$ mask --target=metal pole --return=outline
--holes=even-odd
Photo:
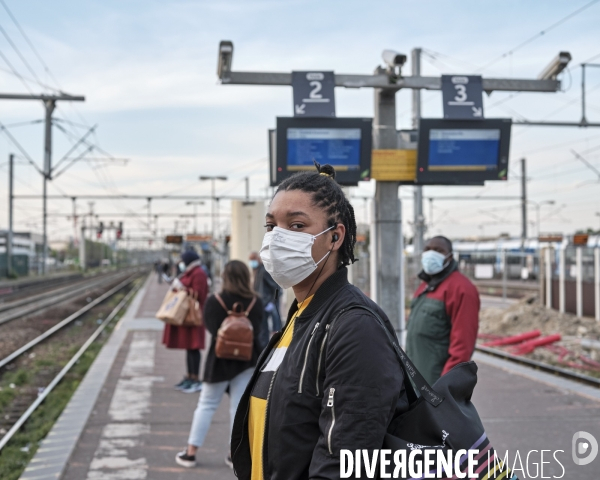
[[[52,116],[57,100],[51,99],[49,100],[44,100],[45,112],[45,131],[44,154],[43,187],[43,237],[42,274],[46,275],[46,267],[48,252],[47,223],[47,183],[52,177],[52,164],[51,160],[52,148]]]
[[[14,194],[13,189],[14,161],[14,155],[10,153],[9,158],[9,201],[8,224],[8,231],[6,243],[7,261],[7,277],[12,277],[12,267],[13,245],[13,198]]]
[[[399,229],[398,233],[399,245],[399,253],[400,257],[399,266],[400,292],[399,296],[400,310],[400,334],[399,339],[401,347],[405,348],[406,342],[406,317],[405,319],[406,309],[405,304],[406,300],[404,270],[404,241],[402,227],[402,220],[400,217],[400,221],[398,224]],[[398,209],[401,215],[402,209],[401,200],[398,200]]]
[[[211,182],[211,212],[212,234],[214,240],[216,238],[215,227],[215,183],[216,179],[212,177]]]
[[[424,230],[423,197],[422,186],[416,186],[414,189],[414,205],[413,209],[414,213],[414,237],[413,241],[415,258],[422,253],[424,246]],[[412,89],[412,124],[414,129],[418,129],[421,116],[421,89]],[[416,48],[412,50],[412,73],[413,77],[420,77],[421,73],[421,48]],[[390,148],[398,148],[396,147],[387,147]]]
[[[525,245],[527,238],[527,197],[526,188],[527,184],[526,171],[526,159],[522,157],[521,162],[521,197],[522,221],[521,244],[521,264],[523,267],[525,249]]]
[[[74,227],[73,234],[73,240],[74,246],[76,246],[78,241],[77,217],[76,202],[76,197],[72,197],[72,201],[73,223],[73,229]]]
[[[401,323],[401,304],[398,300],[398,295],[403,296],[401,281],[401,238],[402,230],[400,204],[398,197],[399,182],[385,182],[377,181],[375,191],[374,228],[375,238],[371,252],[371,261],[375,261],[376,271],[376,278],[373,284],[377,302],[387,314],[400,340],[404,334]],[[373,149],[393,149],[397,147],[395,90],[381,89],[375,89],[374,93],[375,107],[373,141]],[[376,74],[385,74],[385,69],[377,68]]]
[[[546,282],[546,308],[552,308],[552,269],[551,252],[551,248],[545,248],[545,252]]]
[[[596,320],[600,322],[600,247],[596,247],[594,250],[594,266],[595,278],[594,282],[595,302],[595,316]]]
[[[503,249],[502,252],[502,293],[503,303],[506,303],[507,297],[507,280],[508,266],[507,262],[508,258],[507,257],[507,253],[506,249]]]
[[[246,201],[250,200],[249,199],[249,189],[250,191],[249,176],[245,177],[245,193]]]
[[[218,239],[218,234],[220,231],[220,225],[219,206],[219,198],[215,198],[216,206],[215,204],[216,214],[216,232],[218,233],[214,234],[217,236]]]
[[[585,64],[581,64],[582,70],[582,80],[581,87],[582,109],[582,114],[581,123],[583,124],[587,123],[586,114],[585,93]]]
[[[561,245],[559,249],[559,309],[560,313],[565,313],[566,309],[565,304],[565,259],[565,247]]]
[[[150,197],[147,198],[148,222],[148,229],[150,234],[152,233],[152,229],[151,210],[151,202],[152,198]]]
[[[80,263],[80,267],[83,272],[85,272],[86,268],[86,252],[85,245],[86,241],[85,234],[86,227],[84,223],[81,228],[81,236],[79,248]]]
[[[582,247],[577,246],[576,249],[576,313],[577,317],[583,317],[582,306],[582,278],[583,274],[582,263]]]
[[[197,203],[195,203],[193,204],[194,208],[194,234],[198,233],[197,232]]]

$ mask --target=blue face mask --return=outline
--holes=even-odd
[[[432,250],[428,250],[423,253],[421,259],[422,266],[425,273],[429,275],[434,275],[441,272],[446,266],[445,262],[447,257],[440,253],[436,251]],[[448,254],[448,259],[449,258],[451,254]]]
[[[249,264],[252,269],[257,269],[259,267],[259,263],[257,259],[256,261],[255,259],[253,260],[249,260]]]

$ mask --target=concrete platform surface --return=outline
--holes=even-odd
[[[162,323],[152,318],[168,286],[156,284],[156,276],[152,275],[103,350],[73,400],[21,478],[29,480],[60,478],[67,480],[150,479],[235,479],[234,473],[223,462],[228,449],[229,424],[227,396],[216,414],[205,444],[198,452],[198,467],[190,469],[179,467],[174,460],[176,453],[185,447],[193,413],[200,394],[185,394],[172,389],[185,371],[185,355],[183,351],[165,349],[161,343]],[[515,463],[517,476],[523,480],[530,478],[566,478],[570,480],[590,480],[599,478],[600,458],[588,465],[579,466],[574,463],[571,449],[573,436],[582,430],[600,440],[600,393],[532,370],[478,354],[479,380],[473,399],[491,441],[502,457],[507,453],[510,467]]]

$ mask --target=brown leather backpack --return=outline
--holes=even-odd
[[[247,318],[256,301],[256,297],[253,298],[246,311],[242,311],[243,305],[239,302],[234,303],[232,309],[228,309],[221,297],[215,293],[215,297],[228,314],[218,330],[215,351],[216,358],[246,361],[250,361],[252,357],[254,336],[253,327],[249,319]]]

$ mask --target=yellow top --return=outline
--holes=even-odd
[[[248,428],[251,457],[252,461],[251,480],[263,480],[263,466],[262,455],[266,420],[268,396],[272,381],[276,372],[284,357],[288,347],[291,343],[293,335],[295,320],[306,308],[312,299],[314,294],[303,301],[298,303],[298,309],[288,323],[280,340],[276,345],[269,361],[262,369],[252,390],[252,394],[250,398]]]

